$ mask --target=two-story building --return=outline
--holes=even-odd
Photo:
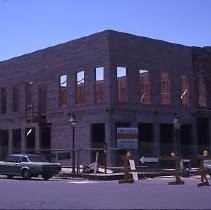
[[[203,150],[211,150],[211,47],[191,47],[114,31],[108,30],[92,35],[0,62],[0,158],[2,159],[9,153],[48,149],[54,153],[72,149],[73,130],[69,121],[72,113],[76,115],[77,123],[74,130],[75,149],[81,148],[80,162],[86,162],[95,161],[95,151],[89,148],[102,148],[106,142],[108,149],[108,160],[110,164],[115,164],[121,154],[117,149],[117,127],[133,127],[138,128],[137,148],[134,152],[137,159],[143,156],[156,156],[177,151],[185,157],[194,157]]]

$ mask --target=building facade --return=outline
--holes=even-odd
[[[112,165],[117,164],[121,153],[117,148],[117,127],[138,127],[138,146],[133,152],[136,159],[142,156],[152,156],[165,155],[175,151],[179,152],[183,157],[195,157],[204,150],[211,150],[211,47],[190,47],[109,30],[102,32],[4,61],[0,62],[0,70],[1,74],[0,83],[0,158],[4,159],[8,154],[16,152],[45,151],[51,151],[52,157],[58,159],[57,154],[66,151],[71,151],[74,138],[77,160],[81,163],[94,161],[97,148],[102,148],[106,144],[108,148],[108,162]],[[76,115],[77,123],[74,128],[74,136],[70,121],[72,113]],[[70,160],[59,160],[64,164],[69,164]],[[176,119],[179,124],[174,125]]]

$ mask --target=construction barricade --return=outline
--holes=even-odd
[[[207,151],[203,151],[203,154],[198,156],[199,160],[200,160],[200,164],[199,173],[201,177],[200,180],[202,182],[198,183],[198,186],[208,186],[210,185],[207,178],[207,170],[204,163],[206,159],[207,160],[211,159],[211,155],[210,154],[209,156]]]

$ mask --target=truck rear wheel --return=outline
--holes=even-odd
[[[28,169],[23,169],[22,174],[21,172],[23,179],[27,180],[31,178],[30,173]]]

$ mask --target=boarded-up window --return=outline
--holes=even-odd
[[[59,94],[58,92],[59,96],[59,107],[65,107],[67,104],[67,75],[61,75],[59,78]]]
[[[45,114],[46,112],[46,101],[47,95],[46,86],[40,86],[38,89],[39,93],[38,91],[39,95],[38,94],[39,98],[38,105],[38,110],[39,116],[41,116]]]
[[[205,82],[203,77],[199,77],[199,96],[198,100],[200,108],[201,107],[207,107],[207,91]]]
[[[32,82],[26,82],[25,87],[25,102],[26,108],[28,106],[32,106]]]
[[[189,80],[187,76],[186,75],[182,75],[181,78],[181,91],[180,95],[181,93],[180,97],[181,103],[183,106],[189,106],[189,94],[190,96],[189,89]]]
[[[140,92],[139,103],[142,104],[150,104],[150,88],[149,75],[148,70],[140,70],[139,72],[140,88]]]
[[[32,95],[32,82],[26,82],[25,85],[25,102],[26,118],[27,122],[33,121],[33,110]]]
[[[161,72],[161,96],[160,94],[161,100],[161,104],[167,105],[171,103],[170,92],[170,83],[169,74],[165,72]]]
[[[12,104],[13,112],[18,112],[19,110],[19,87],[17,86],[13,86],[12,93],[12,101],[13,99]]]
[[[117,101],[120,102],[127,102],[127,79],[126,68],[124,67],[117,67]]]
[[[98,67],[97,69],[96,67],[95,76],[95,80],[96,78],[95,83],[95,103],[103,103],[104,91],[103,87],[104,85],[104,68],[102,67]]]
[[[77,73],[76,82],[76,104],[84,104],[85,102],[85,96],[84,81],[84,71],[81,71]]]
[[[7,88],[3,87],[1,89],[1,113],[3,114],[7,112],[7,96],[6,89]]]

